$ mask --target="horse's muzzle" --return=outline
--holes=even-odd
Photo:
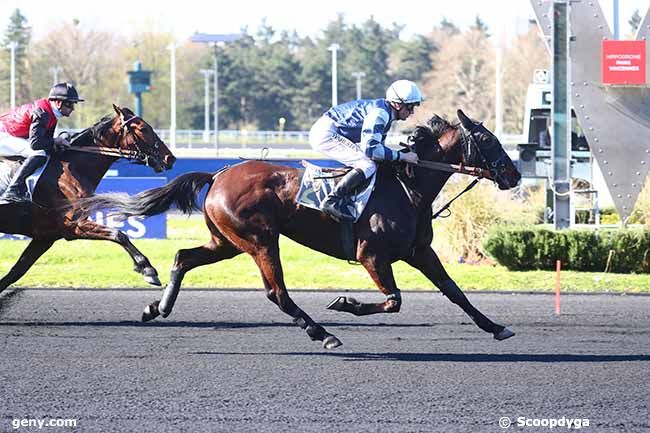
[[[499,189],[503,190],[507,190],[516,187],[520,182],[521,178],[521,174],[517,171],[512,172],[508,171],[501,175],[497,176],[497,182]]]
[[[176,159],[173,155],[169,154],[171,155],[166,155],[163,159],[163,164],[165,169],[168,170],[172,168],[176,160]]]

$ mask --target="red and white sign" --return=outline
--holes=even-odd
[[[646,82],[646,40],[627,40],[623,41],[619,40],[602,40],[602,82],[605,84],[615,84],[644,85]]]

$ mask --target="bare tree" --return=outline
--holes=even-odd
[[[88,126],[98,120],[103,115],[110,113],[112,102],[118,103],[126,100],[126,89],[124,84],[126,63],[120,48],[126,43],[112,34],[90,30],[84,30],[77,20],[52,31],[34,45],[32,59],[34,74],[32,78],[35,96],[44,96],[52,85],[53,77],[50,68],[61,67],[58,77],[59,81],[73,82],[86,102],[78,107],[77,115],[63,121],[63,126],[80,128]]]
[[[433,36],[438,40],[439,51],[433,55],[434,70],[426,76],[423,85],[424,92],[428,97],[424,104],[422,112],[429,113],[435,112],[453,118],[458,108],[466,109],[472,116],[485,122],[488,127],[494,127],[494,50],[485,32],[478,30],[470,30],[463,33],[440,33]]]
[[[548,69],[550,64],[550,58],[536,24],[531,24],[528,32],[518,37],[504,55],[503,87],[504,125],[504,132],[517,134],[523,132],[523,117],[527,88],[532,81],[534,69]]]

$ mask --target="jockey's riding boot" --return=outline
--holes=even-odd
[[[14,175],[10,184],[0,199],[0,202],[22,202],[29,201],[28,192],[26,181],[28,177],[44,164],[47,160],[47,156],[41,155],[33,155],[28,157]]]
[[[362,170],[356,168],[351,170],[350,170],[336,186],[332,192],[325,198],[321,205],[321,210],[333,218],[339,221],[351,221],[350,216],[341,212],[340,207],[344,198],[350,194],[358,186],[365,180],[365,176]]]

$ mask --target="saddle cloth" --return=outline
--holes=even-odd
[[[330,169],[327,170],[306,161],[302,161],[302,164],[305,168],[296,200],[298,204],[314,209],[319,210],[321,204],[327,196],[335,187],[337,180],[343,177],[338,175]],[[345,198],[341,208],[342,212],[351,217],[356,222],[363,212],[369,200],[375,185],[376,178],[376,174],[351,195]]]
[[[24,158],[12,157],[0,157],[0,196],[7,189],[15,173],[24,161]],[[31,195],[32,195],[37,182],[44,170],[47,164],[46,163],[27,179],[27,185]],[[48,162],[49,164],[49,157]]]

